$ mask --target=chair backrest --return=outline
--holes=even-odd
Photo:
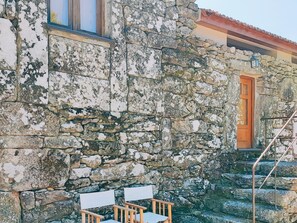
[[[115,199],[114,190],[111,190],[103,192],[88,193],[84,194],[80,194],[80,199],[81,209],[85,209],[101,207],[105,206],[114,205],[115,203]]]
[[[148,185],[150,186],[135,187],[131,188],[124,188],[124,191],[125,201],[132,201],[148,199],[152,199],[153,197],[153,189],[152,185]]]

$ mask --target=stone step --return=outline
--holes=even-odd
[[[291,213],[296,213],[297,215],[297,193],[294,191],[283,190],[265,189],[257,189],[256,192],[256,202],[259,203],[263,203],[271,205],[276,205],[281,207],[285,209]],[[244,200],[247,201],[247,200],[252,201],[252,189],[242,189],[227,187],[220,187],[222,188],[218,188],[218,192],[219,192],[229,198],[234,199]]]
[[[277,176],[292,177],[297,177],[297,161],[291,162],[281,161],[278,166],[276,172],[277,172]],[[252,174],[252,167],[254,163],[254,161],[239,161],[234,164],[232,170],[237,173],[245,173]],[[272,169],[274,165],[274,161],[262,161],[258,164],[256,173],[260,175],[267,175]]]
[[[259,221],[270,223],[277,223],[284,222],[288,223],[293,222],[290,219],[289,213],[288,213],[282,209],[271,206],[259,204],[257,204],[256,207],[256,219]],[[221,209],[223,213],[233,213],[231,214],[239,217],[248,219],[252,219],[252,206],[251,202],[237,201],[232,200],[228,200],[224,202],[223,203]]]
[[[263,187],[264,188],[274,188],[276,182],[276,188],[278,189],[282,189],[294,191],[297,191],[297,177],[279,177],[273,178],[275,177],[270,177],[267,181]],[[252,175],[239,174],[229,173],[225,173],[223,174],[222,175],[222,181],[226,183],[229,183],[225,181],[228,181],[234,185],[234,184],[242,188],[251,188],[252,186]],[[259,187],[262,183],[264,180],[266,176],[262,175],[255,175],[256,182],[256,186]]]
[[[205,204],[207,208],[213,211],[218,213],[222,212],[229,215],[231,214],[237,217],[247,219],[252,219],[252,201],[246,201],[230,199],[219,197],[215,194],[213,194],[206,199],[205,200]],[[286,211],[280,207],[276,207],[271,205],[266,205],[258,203],[257,202],[256,207],[257,210],[256,213],[257,222],[280,223],[281,222],[290,223],[296,221],[291,221],[290,218],[294,218],[295,215]]]
[[[240,218],[233,216],[222,213],[217,213],[210,211],[206,211],[202,213],[201,212],[201,216],[204,220],[204,222],[211,223],[252,223],[252,221],[247,219]]]
[[[183,223],[206,223],[204,219],[201,219],[201,217],[199,213],[197,216],[195,216],[191,213],[184,212],[182,213],[178,213],[180,214],[175,213],[174,216],[174,222]]]

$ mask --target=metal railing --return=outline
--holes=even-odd
[[[297,114],[297,110],[296,110],[287,121],[273,139],[261,154],[260,156],[253,165],[252,170],[252,203],[253,219],[253,223],[256,223],[256,188],[255,175],[256,169],[259,163],[266,154],[270,149],[274,143],[278,138],[283,131],[296,115]],[[280,162],[286,154],[292,147],[297,140],[297,137],[293,137],[293,141],[283,153],[282,155],[277,162],[275,162],[274,166],[263,182],[259,188],[260,190],[262,187],[277,167]]]
[[[267,142],[268,138],[267,135],[268,135],[267,131],[267,127],[268,123],[266,122],[273,120],[271,121],[278,120],[287,120],[291,117],[290,116],[288,117],[264,117],[259,120],[264,121],[264,144],[265,148],[266,148],[268,144]],[[296,118],[297,118],[297,116],[293,117]]]

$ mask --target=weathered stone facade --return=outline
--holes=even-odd
[[[265,144],[262,118],[289,114],[296,108],[297,96],[297,66],[268,56],[261,56],[261,68],[251,69],[249,60],[252,53],[217,45],[213,42],[203,41],[192,35],[199,9],[192,0],[173,0],[109,1],[111,14],[107,21],[111,26],[110,35],[111,43],[94,40],[86,42],[64,37],[47,28],[47,9],[45,0],[26,1],[0,0],[0,194],[0,222],[76,222],[79,215],[78,193],[112,189],[121,191],[123,187],[140,184],[153,184],[159,197],[176,202],[176,210],[182,206],[203,207],[201,198],[211,186],[212,180],[219,176],[225,159],[236,151],[236,124],[239,95],[239,78],[242,73],[256,76],[256,118],[255,146]],[[273,128],[277,129],[283,123],[275,122]],[[267,131],[270,135],[274,130],[269,126]],[[293,159],[292,153],[286,158]]]

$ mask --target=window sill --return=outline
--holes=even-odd
[[[62,27],[56,25],[50,24],[46,24],[46,27],[49,35],[53,35],[62,37],[77,41],[93,44],[98,45],[105,47],[110,47],[114,42],[113,40],[106,37],[99,36],[95,34],[88,33],[86,32],[73,30]]]

